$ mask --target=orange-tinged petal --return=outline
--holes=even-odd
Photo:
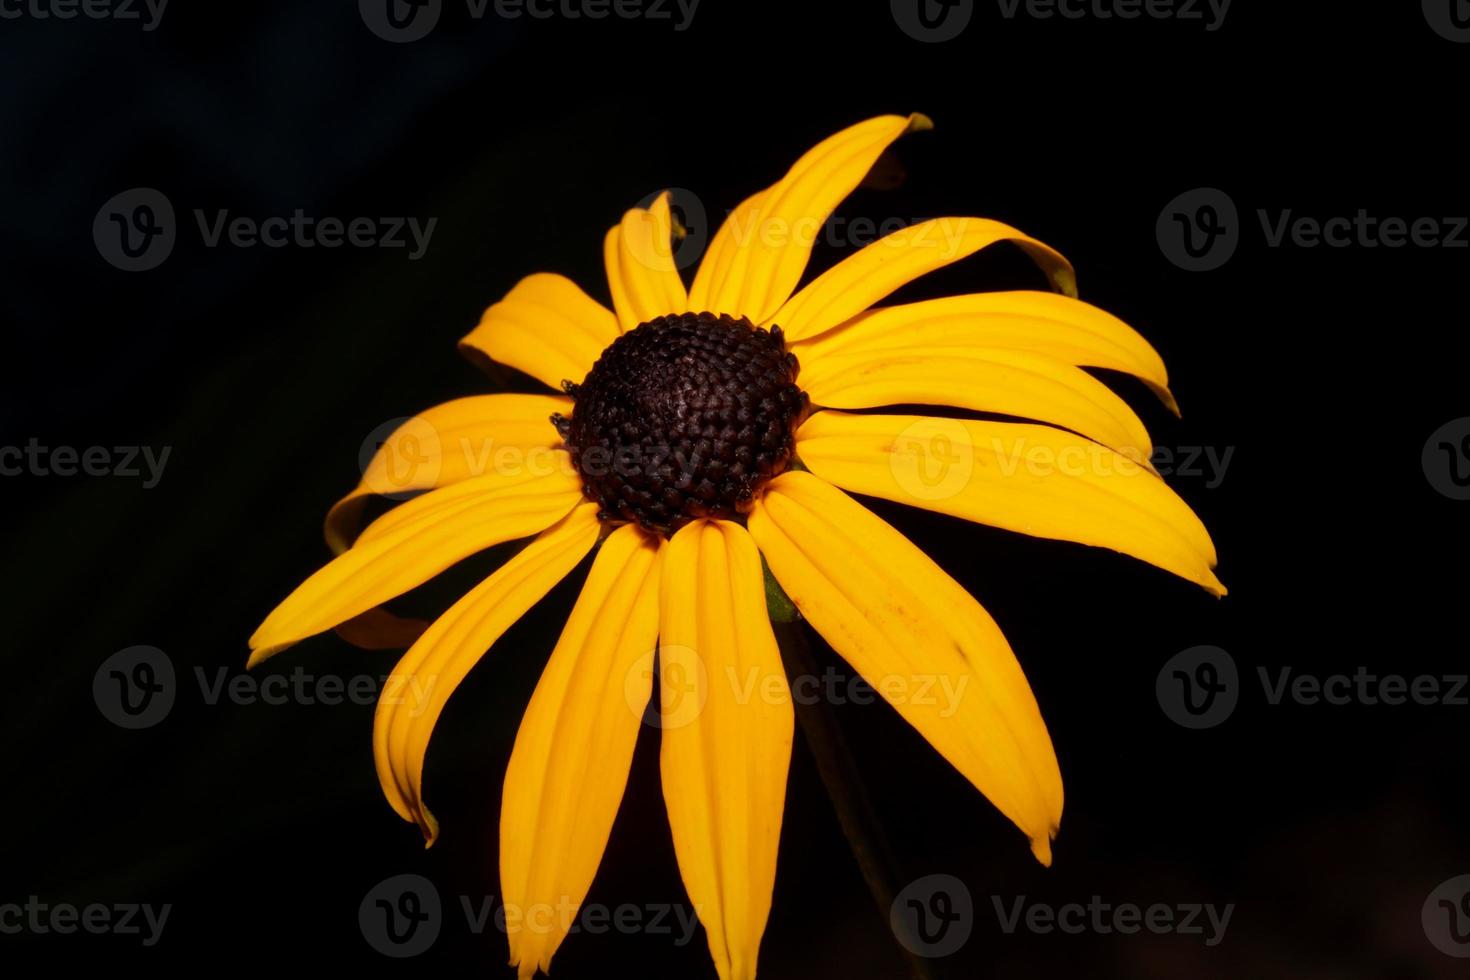
[[[511,366],[559,390],[564,379],[580,383],[604,348],[618,336],[617,318],[570,280],[558,274],[540,273],[523,278],[502,300],[487,308],[478,326],[460,341],[461,350],[473,359],[483,357]]]
[[[707,933],[710,951],[720,980],[749,980],[755,976],[759,947],[771,905],[794,722],[792,703],[766,608],[760,555],[746,531],[730,522],[695,521],[677,532],[665,547],[660,604],[660,695],[663,724],[661,767],[664,795],[681,876]]]
[[[527,394],[488,394],[457,399],[428,409],[404,421],[373,454],[357,487],[331,507],[323,528],[329,546],[338,554],[352,545],[366,500],[375,494],[396,497],[498,472],[512,479],[525,469],[534,469],[561,440],[548,418],[554,413],[569,413],[572,402],[564,396]]]
[[[1131,374],[1145,382],[1176,415],[1179,409],[1168,389],[1167,371],[1160,355],[1135,329],[1107,312],[1065,294],[1020,290],[963,295],[872,309],[858,315],[834,329],[792,344],[804,370],[821,365],[826,357],[863,351],[960,347],[1022,350],[1046,355],[1076,366],[1110,369]]]
[[[969,217],[949,217],[929,220],[898,231],[873,242],[823,273],[789,300],[768,321],[781,326],[791,341],[812,337],[837,326],[864,311],[895,290],[929,272],[956,262],[1000,241],[1013,241],[1033,258],[1060,291],[1072,296],[1076,294],[1075,275],[1066,259],[1050,247],[1005,224],[988,219]]]
[[[453,516],[476,504],[488,494],[501,494],[508,498],[530,494],[568,495],[580,486],[580,479],[575,472],[569,452],[560,448],[529,453],[525,458],[511,461],[482,475],[470,478],[408,500],[385,512],[368,525],[357,538],[353,548],[365,547],[407,526],[429,527],[437,520]],[[568,506],[557,513],[557,517],[569,510]]]
[[[374,722],[374,755],[381,787],[397,814],[418,824],[430,845],[438,834],[438,823],[424,804],[422,794],[423,763],[433,727],[456,687],[501,635],[571,571],[595,545],[600,531],[595,504],[583,503],[545,531],[436,620],[393,669],[378,704]]]
[[[663,192],[648,209],[635,208],[626,212],[620,224],[609,230],[604,241],[604,261],[618,321],[623,332],[658,316],[686,311],[688,304],[687,293],[676,264],[669,192]]]
[[[856,188],[889,145],[906,132],[931,128],[932,123],[922,115],[876,117],[854,125],[830,137],[802,156],[779,182],[736,208],[717,234],[697,274],[690,306],[696,310],[749,316],[752,321],[760,324],[788,298],[799,282],[822,227],[838,204]]]
[[[494,486],[495,477],[481,477],[425,494],[390,512],[394,526],[346,551],[311,576],[272,611],[250,639],[251,667],[306,637],[330,629],[419,585],[468,556],[496,544],[536,534],[564,516],[581,498],[580,482],[573,476],[557,473],[512,486]]]
[[[809,622],[911,725],[1028,836],[1034,853],[1043,864],[1050,862],[1050,843],[1059,825],[1063,803],[1062,782],[1050,739],[1031,690],[1003,635],[988,614],[961,586],[892,527],[840,491],[810,473],[793,470],[773,480],[749,517],[749,529],[777,580]]]
[[[797,454],[812,473],[842,488],[1031,535],[1109,548],[1158,566],[1222,596],[1226,590],[1212,570],[1217,561],[1215,547],[1203,523],[1172,489],[1140,464],[1101,445],[1057,429],[1038,425],[893,415],[852,415],[821,411],[797,431]]]
[[[506,774],[500,827],[502,888],[506,908],[515,912],[515,926],[507,925],[512,965],[518,965],[522,979],[549,969],[552,957],[575,920],[602,857],[624,791],[643,715],[652,693],[652,673],[641,666],[656,648],[659,613],[659,539],[626,525],[603,541],[575,606],[542,675],[521,724]]]

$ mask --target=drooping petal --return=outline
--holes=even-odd
[[[456,687],[501,635],[571,571],[595,545],[600,531],[595,504],[583,503],[545,531],[436,620],[393,669],[376,708],[374,724],[374,755],[382,790],[395,811],[406,820],[417,822],[429,845],[436,839],[439,825],[422,800],[423,762],[433,727]]]
[[[333,627],[414,588],[468,556],[497,544],[536,534],[562,518],[581,498],[580,484],[574,475],[558,472],[510,486],[498,485],[498,477],[482,477],[458,483],[411,500],[380,519],[393,521],[391,526],[360,542],[309,577],[269,614],[250,640],[250,667],[300,640]]]
[[[636,208],[626,211],[620,224],[609,230],[604,240],[604,258],[609,284],[621,330],[625,332],[644,322],[662,315],[684,312],[688,305],[687,293],[676,264],[669,192],[663,192],[648,209]]]
[[[1218,560],[1209,533],[1187,504],[1158,477],[1134,461],[1096,443],[1048,426],[893,415],[854,415],[826,411],[811,417],[797,432],[797,454],[814,474],[849,491],[883,498],[1022,533],[1109,548],[1153,564],[1223,596],[1226,590],[1212,570]]]
[[[837,205],[856,188],[886,148],[903,133],[932,128],[929,118],[916,114],[905,117],[894,115],[868,119],[831,136],[803,155],[778,183],[747,200],[730,216],[717,234],[697,274],[690,304],[698,311],[743,315],[760,324],[786,300],[799,282],[819,233]]]
[[[839,325],[867,309],[898,288],[931,271],[959,261],[992,244],[1010,240],[1027,252],[1046,273],[1058,290],[1076,296],[1075,274],[1066,259],[1048,246],[998,221],[971,217],[949,217],[929,220],[900,230],[871,243],[828,270],[787,301],[768,321],[781,326],[791,341],[815,336]]]
[[[989,615],[959,584],[892,527],[840,491],[808,472],[790,471],[773,480],[749,517],[749,529],[776,579],[816,630],[930,743],[1029,837],[1034,854],[1044,864],[1050,863],[1050,843],[1059,825],[1063,803],[1062,782],[1050,739],[1030,687],[1005,638]]]
[[[558,448],[534,453],[486,473],[411,499],[381,514],[362,531],[354,544],[355,549],[365,547],[409,525],[426,528],[439,519],[457,514],[489,493],[503,492],[507,494],[536,492],[566,494],[579,482],[568,451]],[[567,507],[555,516],[560,517]]]
[[[765,605],[763,575],[759,554],[747,531],[730,522],[697,521],[678,531],[666,546],[661,581],[660,638],[660,695],[663,723],[661,774],[678,863],[689,895],[707,931],[710,951],[721,980],[749,980],[755,976],[759,947],[771,905],[794,721],[789,692]]]
[[[953,347],[843,351],[828,355],[801,372],[801,384],[816,405],[834,408],[859,409],[908,404],[945,406],[1008,415],[1064,427],[1110,447],[1142,463],[1153,453],[1149,435],[1141,420],[1121,398],[1101,382],[1077,368],[1049,356],[1014,350]]]
[[[485,357],[517,369],[558,390],[565,379],[580,383],[604,348],[618,336],[617,321],[613,314],[563,275],[539,272],[521,280],[502,300],[487,308],[478,326],[460,341],[460,348],[470,358]]]
[[[1160,355],[1136,330],[1116,317],[1092,305],[1059,293],[1021,290],[963,295],[873,309],[858,315],[834,329],[793,344],[804,371],[821,365],[827,357],[864,350],[922,350],[930,347],[1003,348],[1047,355],[1076,366],[1109,369],[1129,373],[1143,380],[1176,415],[1178,407],[1169,391],[1167,371]]]
[[[551,959],[576,918],[601,859],[623,795],[640,726],[652,692],[652,673],[642,662],[652,657],[657,639],[659,612],[658,540],[630,525],[613,532],[602,544],[576,604],[543,673],[520,726],[506,774],[500,827],[502,891],[507,908],[515,910],[518,927],[508,930],[512,965],[519,965],[522,980],[550,968]]]
[[[570,413],[572,401],[564,396],[524,394],[490,394],[456,399],[421,412],[402,423],[374,453],[358,486],[331,507],[323,528],[329,547],[338,554],[350,547],[367,498],[376,494],[394,496],[410,494],[505,470],[511,476],[562,443],[549,418],[552,413]]]

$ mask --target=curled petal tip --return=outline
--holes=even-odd
[[[931,130],[934,128],[933,120],[926,114],[916,112],[909,115],[909,119],[908,132],[919,132]]]

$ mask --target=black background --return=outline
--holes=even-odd
[[[666,186],[690,189],[717,218],[826,134],[876,113],[926,111],[938,128],[897,143],[903,186],[855,193],[837,214],[878,220],[976,214],[1002,219],[1061,249],[1077,266],[1082,296],[1138,327],[1163,353],[1185,415],[1173,420],[1138,385],[1114,377],[1162,446],[1234,450],[1220,484],[1182,473],[1170,480],[1213,530],[1230,596],[1220,601],[1140,562],[874,504],[970,588],[1006,630],[1045,711],[1068,789],[1054,868],[1037,866],[1016,831],[885,706],[838,706],[904,878],[957,875],[974,896],[973,935],[936,976],[1259,977],[1450,977],[1464,970],[1425,939],[1419,909],[1439,882],[1470,871],[1465,835],[1466,707],[1267,704],[1255,671],[1463,673],[1465,506],[1434,491],[1419,460],[1430,432],[1465,413],[1464,248],[1269,248],[1255,212],[1414,218],[1467,214],[1460,140],[1469,49],[1431,31],[1418,5],[1233,4],[1219,31],[1181,20],[1007,19],[985,2],[959,39],[926,45],[904,34],[883,2],[827,6],[703,0],[685,32],[666,20],[471,19],[452,1],[432,36],[406,45],[379,40],[350,3],[174,3],[153,32],[121,21],[0,20],[5,364],[2,445],[171,447],[163,479],[5,477],[4,798],[0,901],[172,903],[156,947],[127,936],[0,935],[0,962],[391,968],[359,932],[357,904],[385,876],[415,871],[433,878],[449,909],[439,942],[413,964],[506,975],[504,936],[468,930],[456,896],[496,896],[499,789],[518,719],[576,590],[576,575],[507,635],[458,693],[438,726],[425,777],[446,833],[432,851],[383,804],[371,763],[371,705],[205,703],[194,671],[242,673],[248,635],[275,603],[328,556],[318,530],[325,507],[356,480],[361,441],[381,423],[465,393],[535,386],[523,376],[488,381],[453,349],[484,308],[530,271],[563,271],[606,302],[600,236],[625,208]],[[762,977],[902,977],[906,964],[849,855],[806,748],[798,737]],[[591,902],[684,903],[658,789],[656,732],[647,729]],[[250,215],[438,217],[427,255],[409,262],[404,250],[204,247],[192,209]],[[1198,936],[1004,933],[991,902],[1235,903],[1225,941],[1211,948]],[[1189,732],[1160,711],[1154,677],[1175,652],[1206,642],[1229,649],[1244,678],[1240,706],[1219,728]],[[93,704],[92,677],[105,658],[135,643],[164,649],[179,673],[179,698],[167,720],[142,732],[113,727]],[[92,218],[114,193],[158,187],[179,212],[179,243],[161,268],[129,274],[106,264],[92,241]],[[1240,249],[1216,272],[1184,272],[1161,253],[1154,222],[1171,197],[1202,185],[1226,190],[1241,211]],[[574,935],[556,957],[556,976],[714,977],[701,936],[682,948],[665,935]],[[899,298],[1040,284],[1027,264],[998,250],[921,281]],[[396,655],[358,651],[329,633],[273,661],[264,671],[383,675]],[[479,557],[408,597],[402,607],[429,615],[505,557]],[[820,245],[814,270],[851,250]]]

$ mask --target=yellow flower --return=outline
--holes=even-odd
[[[274,609],[250,641],[252,666],[291,644],[369,612],[479,550],[529,536],[524,548],[431,625],[398,663],[376,713],[373,749],[383,790],[394,809],[433,842],[438,826],[423,802],[422,769],[432,727],[453,690],[502,633],[595,550],[588,577],[523,718],[506,775],[501,826],[501,884],[507,909],[577,908],[587,895],[622,797],[659,650],[662,783],[680,870],[723,980],[752,977],[770,907],[793,731],[793,709],[768,613],[762,560],[804,619],[1027,836],[1038,859],[1048,864],[1064,801],[1058,765],[1036,701],[1003,635],[975,599],[897,531],[842,491],[875,496],[1023,533],[1116,549],[1222,594],[1211,538],[1191,509],[1149,468],[1150,438],[1133,410],[1082,367],[1115,369],[1140,377],[1173,409],[1162,359],[1130,326],[1076,299],[1071,265],[1051,248],[997,221],[960,217],[923,222],[875,241],[797,290],[819,228],[898,136],[930,124],[919,115],[874,117],[826,139],[728,216],[687,288],[675,264],[669,197],[627,212],[603,243],[613,312],[558,274],[532,274],[491,307],[461,346],[529,374],[566,394],[492,394],[455,400],[418,415],[386,441],[357,487],[328,514],[327,537],[338,555]],[[1060,292],[1004,291],[875,308],[902,285],[1003,239],[1020,245]],[[509,939],[522,979],[547,968],[570,923],[530,917]],[[1025,423],[841,412],[916,403],[1033,420]],[[427,491],[386,512],[352,540],[366,499],[383,490]],[[955,699],[912,696],[924,684],[960,693]]]

